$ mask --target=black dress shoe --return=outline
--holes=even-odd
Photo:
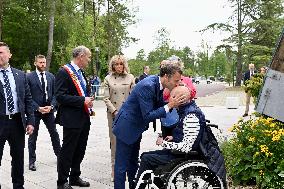
[[[73,189],[72,185],[71,187],[67,182],[62,185],[58,185],[57,188],[58,189]]]
[[[242,115],[244,116],[242,117],[245,117],[249,115],[246,113]]]
[[[29,165],[29,170],[34,171],[36,171],[36,167],[34,163],[33,163]]]
[[[71,179],[70,178],[69,184],[72,186],[86,187],[90,187],[90,183],[86,181],[82,180],[80,177],[75,180]]]

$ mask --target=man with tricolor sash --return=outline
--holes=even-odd
[[[80,165],[84,157],[89,133],[90,127],[90,115],[92,115],[93,97],[89,97],[89,89],[87,80],[82,69],[85,69],[91,61],[91,52],[86,46],[79,46],[74,48],[72,54],[73,58],[71,62],[65,65],[61,68],[56,76],[55,91],[56,99],[59,105],[56,120],[63,128],[63,142],[58,161],[57,169],[58,173],[57,188],[60,189],[72,189],[72,186],[89,187],[90,183],[83,180],[80,177],[81,172]],[[69,178],[69,184],[68,181],[68,176]]]

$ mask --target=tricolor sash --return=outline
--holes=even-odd
[[[67,71],[67,72],[72,80],[74,85],[75,85],[77,91],[79,95],[79,96],[83,96],[86,97],[87,95],[86,87],[83,82],[82,79],[82,78],[71,64],[67,64],[62,67]],[[93,113],[92,109],[87,107],[86,103],[85,105],[84,103],[84,108],[86,112],[90,115],[94,114]],[[81,77],[81,81],[80,79]]]

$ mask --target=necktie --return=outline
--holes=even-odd
[[[41,74],[41,82],[43,93],[44,91],[43,98],[43,102],[45,105],[46,101],[46,95],[45,88],[46,90],[44,78],[43,75],[45,74],[43,72],[39,73]]]
[[[1,70],[1,71],[3,74],[3,78],[5,83],[4,86],[6,90],[6,94],[7,98],[6,101],[8,106],[8,110],[11,114],[14,110],[14,103],[12,94],[10,85],[8,75],[7,77],[6,70]]]

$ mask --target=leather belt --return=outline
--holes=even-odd
[[[17,118],[18,118],[22,115],[20,113],[16,113],[14,114],[4,115],[0,115],[0,118],[10,120]]]

